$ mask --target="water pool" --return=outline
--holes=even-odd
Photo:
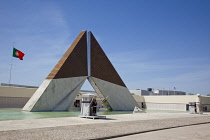
[[[72,110],[65,112],[32,112],[22,111],[21,108],[0,108],[0,121],[5,120],[14,120],[31,119],[46,118],[50,118],[67,117],[76,117],[80,115],[80,111],[78,110]],[[134,112],[130,111],[115,111],[101,110],[96,113],[99,115],[104,115],[121,114],[130,114]]]
[[[7,120],[14,120],[31,119],[48,118],[68,117],[76,117],[80,115],[80,111],[79,110],[71,109],[70,111],[64,112],[34,112],[22,111],[21,108],[0,108],[0,121]],[[113,111],[105,110],[101,110],[96,113],[99,115],[105,115],[122,114],[131,114],[134,112],[132,111]],[[145,110],[146,113],[184,113],[184,111],[179,111],[161,110]]]

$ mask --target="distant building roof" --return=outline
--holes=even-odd
[[[1,86],[6,86],[15,87],[19,87],[32,88],[39,88],[36,86],[31,86],[23,85],[13,84],[1,83]]]

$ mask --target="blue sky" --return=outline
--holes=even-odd
[[[13,42],[15,42],[15,47],[26,54],[23,61],[14,58],[14,64],[11,83],[29,85],[39,86],[49,73],[80,32],[83,30],[91,30],[129,89],[146,89],[150,87],[157,89],[173,89],[175,86],[177,90],[184,91],[195,94],[199,93],[205,95],[210,93],[210,0],[204,0],[126,0],[66,0],[47,0],[43,1],[39,0],[34,1],[20,0],[0,0],[0,64],[0,83],[8,83],[10,66],[12,55]],[[88,83],[86,82],[82,89],[92,89]]]

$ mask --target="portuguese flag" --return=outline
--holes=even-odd
[[[13,48],[13,57],[20,58],[18,59],[23,60],[23,56],[26,55],[24,53],[20,51],[15,48]]]

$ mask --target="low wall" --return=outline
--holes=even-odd
[[[191,96],[184,95],[166,96],[143,96],[133,95],[134,98],[140,106],[141,107],[143,107],[147,109],[162,110],[173,110],[182,111],[186,111],[187,109],[186,105],[190,102],[198,102],[199,100],[197,95],[189,95]]]
[[[0,97],[0,108],[23,108],[23,107],[27,102],[30,98],[28,97]]]
[[[31,88],[17,87],[1,86],[0,87],[0,108],[22,108],[27,102],[37,89],[38,88]]]
[[[173,104],[167,103],[169,104],[163,103],[146,103],[146,107],[147,109],[160,110],[171,110],[182,111],[186,111],[186,104]]]
[[[0,97],[31,97],[37,89],[38,88],[28,88],[18,87],[14,87],[0,86]]]
[[[173,104],[188,104],[190,102],[199,102],[199,99],[197,95],[176,95],[174,96],[170,95],[172,96],[144,96],[144,98],[145,102],[150,103],[158,103]]]

